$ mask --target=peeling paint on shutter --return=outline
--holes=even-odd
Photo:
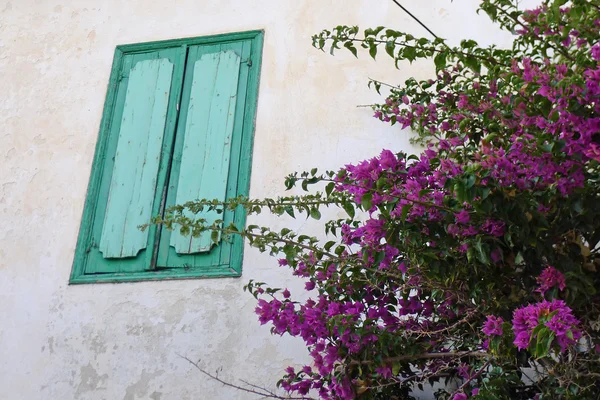
[[[135,257],[139,251],[146,248],[148,240],[148,230],[142,232],[138,227],[149,222],[152,216],[152,211],[155,194],[169,100],[174,65],[166,58],[140,61],[131,69],[120,127],[118,140],[99,248],[105,258],[118,258]]]
[[[231,142],[234,123],[240,62],[240,57],[233,51],[203,54],[195,63],[187,115],[183,147],[181,154],[181,165],[177,187],[176,204],[183,204],[189,201],[203,198],[225,200],[230,162]],[[210,232],[203,232],[200,237],[183,236],[177,232],[173,232],[170,239],[170,244],[178,254],[190,254],[210,251],[213,245]],[[189,214],[191,218],[203,218],[210,225],[223,216],[213,212],[203,212],[197,215]]]

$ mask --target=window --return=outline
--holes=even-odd
[[[142,231],[138,228],[171,206],[200,198],[226,199],[248,193],[254,121],[262,44],[262,31],[254,31],[207,37],[118,46],[116,50],[71,276],[70,283],[84,283],[204,277],[240,276],[243,244],[241,238],[212,243],[209,232],[197,238],[185,237],[177,232],[154,226]],[[243,226],[246,218],[242,210],[221,215],[206,213],[200,215],[207,219],[221,219]]]

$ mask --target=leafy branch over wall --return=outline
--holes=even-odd
[[[389,57],[396,65],[425,58],[435,63],[436,75],[424,81],[409,79],[401,87],[372,80],[370,84],[379,92],[384,85],[390,90],[381,104],[373,105],[375,119],[412,130],[426,150],[416,155],[385,149],[380,155],[337,171],[293,173],[286,178],[286,188],[301,187],[308,194],[260,200],[237,198],[224,202],[200,200],[176,207],[156,222],[192,235],[212,230],[214,238],[239,235],[261,252],[269,252],[301,279],[312,296],[308,301],[297,301],[287,288],[272,288],[265,282],[250,281],[246,287],[256,298],[259,323],[269,325],[273,334],[301,337],[313,362],[299,370],[289,367],[278,384],[296,397],[330,399],[409,399],[413,388],[429,382],[459,382],[455,390],[448,386],[437,393],[438,399],[596,399],[600,388],[600,273],[600,3],[596,0],[547,0],[534,10],[520,11],[511,0],[483,0],[478,8],[501,28],[516,35],[512,48],[481,47],[472,39],[452,48],[441,38],[421,38],[392,29],[339,26],[313,36],[314,47],[332,52],[345,49],[357,56],[364,50],[373,58]],[[328,242],[283,228],[223,226],[221,220],[207,227],[202,218],[188,218],[188,212],[231,209],[320,219],[324,206],[343,209],[347,217],[323,222]],[[317,183],[325,192],[312,191]]]

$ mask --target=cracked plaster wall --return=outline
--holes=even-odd
[[[398,84],[408,77],[426,78],[433,72],[430,64],[403,65],[397,72],[383,55],[377,64],[363,54],[358,61],[344,51],[333,58],[310,47],[310,35],[338,24],[388,25],[425,35],[423,31],[390,1],[354,0],[61,0],[0,0],[0,398],[7,400],[66,399],[180,400],[193,399],[244,399],[253,398],[206,380],[178,355],[199,359],[209,369],[223,368],[222,377],[233,380],[239,378],[272,387],[285,366],[307,359],[300,342],[287,338],[269,337],[268,328],[259,325],[253,313],[254,300],[241,289],[250,277],[295,288],[301,285],[271,259],[246,248],[242,279],[194,280],[67,286],[115,45],[263,28],[266,32],[257,116],[251,186],[251,196],[275,196],[282,192],[285,173],[313,167],[332,168],[376,154],[383,147],[409,150],[406,132],[389,128],[371,118],[369,109],[355,107],[375,101],[379,98],[365,86],[367,76]],[[485,18],[475,16],[476,0],[436,0],[409,3],[411,10],[442,35],[454,41],[472,36],[484,43],[507,41]],[[315,233],[315,225],[301,220],[289,224]],[[249,223],[271,223],[263,215]]]

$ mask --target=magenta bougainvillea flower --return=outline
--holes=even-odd
[[[552,302],[544,301],[534,304],[530,304],[516,310],[513,315],[513,331],[515,335],[514,344],[520,349],[524,349],[528,347],[531,340],[533,332],[538,325],[543,324],[553,332],[555,337],[555,343],[559,345],[561,351],[565,351],[568,346],[574,344],[581,336],[581,332],[578,326],[580,322],[573,315],[571,310],[563,300],[553,300]]]
[[[483,333],[488,336],[502,336],[503,331],[502,330],[502,323],[505,321],[500,317],[496,317],[492,315],[487,316],[487,321],[486,321],[482,330]]]
[[[543,294],[550,289],[554,287],[558,287],[558,289],[562,291],[566,288],[565,277],[562,273],[552,266],[545,268],[537,279],[539,286],[539,288],[535,290]]]

